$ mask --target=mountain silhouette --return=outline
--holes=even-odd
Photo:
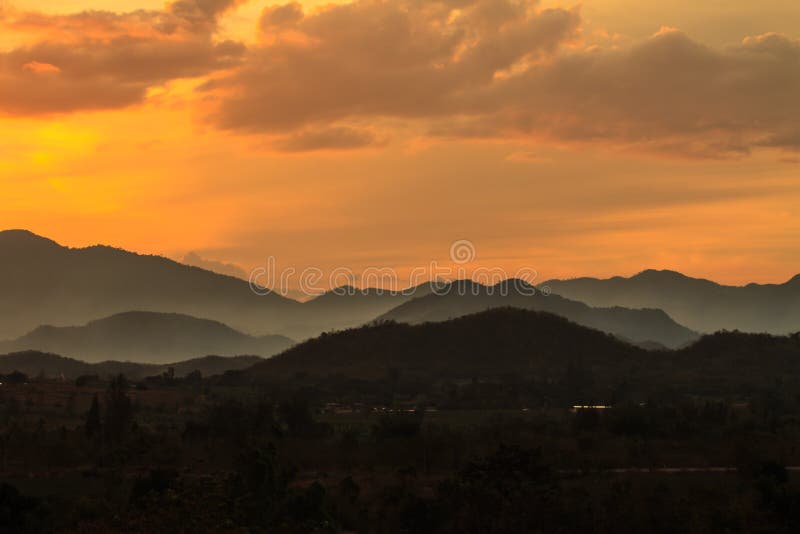
[[[101,378],[123,374],[128,378],[134,380],[163,374],[171,368],[175,377],[183,377],[195,371],[199,371],[204,376],[218,375],[230,370],[241,370],[252,366],[262,359],[255,356],[241,356],[231,357],[209,356],[172,363],[162,364],[153,364],[113,361],[90,363],[49,353],[34,351],[25,351],[0,356],[0,374],[10,374],[16,371],[32,377],[42,374],[46,377],[63,377],[67,379],[74,379],[83,375],[96,375]]]
[[[620,307],[594,308],[583,303],[567,299],[555,294],[545,295],[520,280],[509,280],[489,287],[465,279],[454,283],[447,289],[411,300],[383,315],[379,320],[390,320],[412,324],[434,321],[442,321],[492,308],[511,307],[547,312],[564,317],[578,324],[613,334],[632,343],[657,343],[670,348],[675,348],[685,345],[698,337],[696,333],[672,320],[666,313],[657,309],[629,309]]]
[[[648,350],[627,343],[614,336],[582,326],[550,313],[512,308],[496,308],[450,320],[412,325],[388,321],[321,336],[298,345],[281,354],[234,374],[238,383],[283,386],[294,383],[298,387],[337,387],[346,392],[369,382],[385,384],[400,377],[408,386],[423,391],[478,380],[493,383],[524,383],[531,380],[542,387],[551,384],[570,394],[570,375],[578,375],[577,383],[590,384],[601,400],[611,400],[617,392],[633,388],[646,398],[649,392],[672,388],[722,395],[737,395],[745,388],[773,388],[776,380],[800,373],[800,334],[789,336],[724,332],[708,335],[679,350]]]
[[[303,309],[309,319],[319,324],[323,323],[327,326],[326,330],[341,329],[362,325],[388,312],[398,306],[415,298],[429,294],[431,290],[431,283],[426,283],[401,291],[391,291],[374,288],[359,288],[348,286],[343,286],[325,293],[304,303]]]
[[[447,379],[467,379],[475,377],[498,377],[509,373],[522,375],[545,372],[549,366],[569,358],[590,365],[602,363],[608,354],[614,358],[630,360],[646,352],[605,333],[582,327],[556,315],[517,309],[501,308],[442,322],[411,325],[388,321],[321,336],[296,346],[245,371],[248,380],[284,380],[300,374],[321,377],[340,375],[349,378],[372,380],[386,377],[391,369],[398,369],[409,375]]]
[[[615,277],[607,279],[579,278],[544,282],[553,291],[567,298],[579,300],[594,306],[621,306],[633,308],[661,308],[677,321],[693,329],[703,332],[713,332],[722,329],[772,333],[781,335],[800,330],[800,274],[783,284],[750,284],[743,286],[732,286],[722,285],[709,280],[692,278],[674,271],[662,270],[647,270],[629,278]]]
[[[16,337],[42,324],[69,326],[132,310],[179,313],[221,321],[245,332],[262,334],[276,332],[292,317],[292,311],[301,304],[273,293],[263,296],[253,294],[248,283],[239,279],[184,265],[162,257],[141,255],[105,246],[71,249],[26,231],[0,231],[0,293],[5,296],[0,302],[0,338]]]
[[[224,356],[245,355],[271,356],[291,346],[294,341],[282,336],[253,337],[241,333],[219,322],[183,315],[148,312],[125,312],[78,327],[41,326],[16,340],[0,343],[0,352],[15,352],[27,350],[55,353],[85,361],[126,360],[137,362],[162,363],[212,354]]]
[[[382,293],[370,290],[342,295],[331,292],[304,304],[272,292],[262,295],[254,293],[247,281],[186,265],[158,256],[143,255],[105,246],[72,249],[24,230],[0,231],[0,295],[0,340],[18,337],[43,324],[71,326],[133,310],[182,314],[219,321],[249,335],[280,334],[296,339],[308,338],[330,329],[356,326],[372,319],[410,298],[396,293]]]

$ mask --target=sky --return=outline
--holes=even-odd
[[[0,3],[0,228],[25,228],[74,248],[100,243],[191,262],[231,274],[246,273],[274,257],[281,268],[391,267],[403,272],[433,261],[448,262],[451,243],[468,239],[476,249],[473,267],[536,270],[541,278],[630,275],[647,268],[670,269],[727,283],[782,282],[800,272],[800,5],[796,0],[653,0],[587,0],[582,3],[523,0],[404,0],[280,3],[231,0],[19,0]]]

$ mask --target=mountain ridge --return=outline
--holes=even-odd
[[[581,301],[593,306],[622,306],[632,308],[652,307],[662,309],[678,322],[698,331],[708,333],[720,330],[739,330],[747,332],[766,332],[780,335],[800,330],[800,274],[783,283],[752,283],[740,286],[726,285],[700,278],[694,278],[672,271],[647,270],[630,277],[613,277],[604,279],[588,277],[560,280],[554,279],[544,283],[557,293],[565,297]]]
[[[697,338],[696,333],[677,323],[662,310],[653,308],[631,309],[620,307],[597,308],[553,294],[545,295],[527,282],[511,279],[492,286],[485,285],[469,280],[455,281],[446,292],[444,287],[440,292],[434,293],[408,301],[380,317],[379,320],[392,320],[413,324],[442,321],[492,308],[513,307],[547,312],[562,316],[579,324],[601,330],[635,343],[656,342],[672,348],[680,347]]]
[[[162,374],[172,369],[175,377],[183,377],[194,371],[199,371],[204,375],[213,375],[248,368],[263,359],[255,356],[237,356],[231,357],[209,356],[181,361],[158,364],[121,361],[106,361],[91,363],[51,353],[30,350],[0,355],[0,374],[8,375],[14,372],[21,372],[30,377],[42,374],[47,378],[57,378],[74,379],[80,376],[96,374],[100,378],[123,374],[128,378],[134,380]]]
[[[232,356],[246,354],[267,357],[279,352],[294,344],[293,340],[282,336],[248,336],[220,322],[174,313],[164,313],[134,311],[117,314],[104,318],[91,321],[81,326],[61,327],[49,325],[39,326],[27,334],[16,339],[0,343],[0,352],[17,352],[28,350],[55,353],[89,362],[95,362],[112,359],[135,361],[141,363],[158,363],[214,354],[224,356]]]

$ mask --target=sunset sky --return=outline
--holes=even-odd
[[[280,3],[228,0],[178,0],[167,4],[148,0],[0,0],[0,228],[25,228],[73,247],[104,243],[140,252],[232,264],[249,271],[273,255],[283,267],[389,266],[402,270],[447,258],[451,242],[467,238],[477,247],[476,265],[537,269],[543,277],[631,275],[645,268],[667,268],[728,283],[782,282],[800,272],[800,3],[796,0],[586,0],[581,3],[516,0],[404,0]]]

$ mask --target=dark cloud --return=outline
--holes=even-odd
[[[229,41],[217,42],[213,37],[217,17],[236,3],[230,0],[181,0],[167,6],[164,11],[140,11],[124,14],[94,11],[70,15],[47,15],[35,13],[3,13],[2,25],[41,35],[41,40],[0,53],[0,113],[30,115],[121,107],[142,101],[150,87],[178,78],[201,76],[213,71],[237,65],[244,56],[245,49],[243,44]]]
[[[754,147],[764,145],[787,147],[797,146],[796,125],[800,119],[800,42],[772,34],[746,40],[740,45],[719,51],[703,46],[678,31],[665,31],[627,50],[587,51],[562,56],[551,62],[535,66],[469,99],[467,107],[472,117],[453,129],[454,135],[461,128],[468,132],[483,128],[490,135],[534,135],[572,141],[607,141],[632,144],[657,151],[703,157],[722,157],[746,154]]]
[[[288,4],[268,7],[263,10],[259,23],[259,27],[265,32],[273,31],[277,29],[291,27],[304,18],[302,6],[296,2]]]

